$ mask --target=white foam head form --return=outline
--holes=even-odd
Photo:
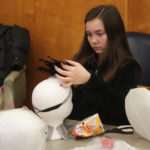
[[[64,119],[71,113],[73,105],[72,104],[72,91],[71,87],[65,88],[61,86],[60,87],[61,82],[59,79],[55,78],[49,78],[39,83],[34,89],[32,95],[32,102],[33,106],[39,109],[39,110],[43,110],[47,108],[50,108],[57,105],[62,103],[62,105],[56,109],[50,111],[44,112],[39,112],[39,114],[35,108],[35,112],[50,126],[54,128],[54,132],[53,133],[51,137],[52,140],[60,139],[61,137],[57,131],[55,129],[57,127],[62,124],[63,124]]]
[[[40,119],[36,114],[29,110],[24,108],[20,108],[16,109],[1,111],[0,114],[0,149],[3,150],[45,150],[46,147],[47,127],[43,120]]]
[[[150,141],[150,108],[150,91],[148,89],[144,88],[134,88],[136,89],[131,89],[127,95],[125,101],[125,107],[127,116],[129,121],[134,128],[136,132],[145,138]]]

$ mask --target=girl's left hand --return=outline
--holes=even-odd
[[[70,60],[67,60],[65,61],[71,65],[63,64],[63,63],[61,64],[63,69],[59,68],[60,67],[55,66],[55,69],[59,74],[54,75],[59,79],[63,81],[62,86],[64,87],[68,87],[72,85],[77,85],[86,83],[89,79],[91,75],[80,63]],[[62,75],[59,75],[60,74]]]

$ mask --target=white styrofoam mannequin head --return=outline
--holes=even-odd
[[[47,134],[46,132],[48,132],[47,127],[44,121],[39,118],[36,114],[29,110],[24,108],[19,108],[17,109],[5,110],[0,112],[0,149],[3,150],[45,150],[46,146],[46,142]]]
[[[149,120],[150,112],[150,91],[148,89],[144,88],[134,88],[136,89],[131,89],[127,95],[125,99],[125,107],[127,116],[129,121],[137,133],[139,134],[148,140],[150,140],[150,118]]]
[[[61,81],[59,79],[55,78],[49,78],[37,84],[33,91],[32,96],[32,103],[36,113],[46,122],[49,126],[54,128],[53,134],[52,135],[50,139],[54,140],[56,139],[60,139],[61,137],[57,131],[55,129],[57,127],[62,124],[63,124],[64,119],[71,113],[73,105],[72,104],[72,91],[71,87],[67,88],[62,87],[60,84],[61,84]]]

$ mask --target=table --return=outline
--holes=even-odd
[[[58,140],[48,141],[47,143],[46,150],[70,150],[76,147],[79,147],[86,146],[88,142],[94,139],[95,138],[101,138],[107,135],[113,137],[111,138],[115,138],[117,140],[122,140],[133,146],[138,147],[136,148],[141,148],[141,150],[150,150],[150,141],[147,140],[142,137],[135,132],[133,133],[135,134],[129,134],[127,135],[115,133],[106,133],[103,135],[102,135],[95,137],[85,139],[77,140],[72,140],[74,139],[68,140]],[[76,122],[77,124],[77,121],[73,120],[68,120],[68,119],[64,121],[64,124],[66,128],[68,131],[69,135],[71,135],[71,129]],[[104,128],[105,130],[113,128],[115,126],[105,125],[104,124]]]

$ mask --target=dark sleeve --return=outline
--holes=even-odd
[[[133,88],[135,88],[138,83],[139,83],[141,76],[141,70],[138,64],[134,61],[132,61],[117,71],[113,84],[111,85],[107,83],[103,80],[102,76],[98,76],[95,74],[91,74],[91,77],[88,82],[80,87],[84,93],[86,93],[88,97],[92,97],[88,99],[89,103],[93,101],[98,105],[102,113],[101,117],[105,120],[106,116],[110,117],[109,123],[110,123],[112,119],[112,124],[119,124],[119,121],[125,120],[124,118],[126,117],[125,110],[125,97],[130,89]],[[113,122],[116,120],[118,122]]]
[[[125,66],[118,70],[115,76],[113,84],[111,86],[108,82],[107,84],[103,79],[101,75],[97,75],[93,73],[92,73],[90,78],[88,82],[86,84],[82,85],[81,84],[82,91],[83,89],[86,93],[88,90],[88,94],[91,95],[97,95],[104,92],[104,94],[110,94],[110,92],[117,92],[119,94],[121,92],[126,93],[129,89],[134,88],[140,83],[141,77],[141,70],[139,66],[135,61],[131,62]]]

